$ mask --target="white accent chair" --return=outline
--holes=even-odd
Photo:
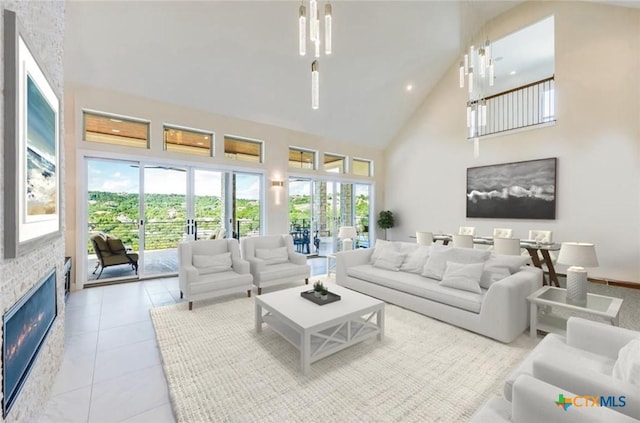
[[[416,240],[418,244],[428,246],[432,244],[433,242],[433,233],[431,232],[416,232]]]
[[[604,422],[611,423],[631,423],[639,421],[607,407],[571,407],[567,410],[555,404],[558,398],[559,393],[563,394],[565,398],[573,398],[576,394],[527,375],[520,375],[513,385],[513,391],[512,402],[496,397],[489,399],[470,419],[469,423],[538,423],[542,422],[559,423],[600,423]],[[602,394],[593,392],[588,395]]]
[[[453,234],[452,239],[453,247],[462,248],[472,248],[474,247],[473,240],[473,236],[471,235],[465,235]]]
[[[307,263],[306,256],[295,252],[291,235],[277,235],[271,236],[246,237],[241,240],[242,257],[250,263],[250,271],[253,276],[253,284],[258,288],[258,295],[262,294],[262,288],[297,281],[303,279],[308,285],[311,269]]]
[[[509,228],[494,228],[493,233],[493,238],[512,238],[513,234],[513,229]]]
[[[238,243],[236,239],[221,239],[217,240],[204,240],[183,242],[178,245],[179,277],[180,295],[189,302],[189,310],[193,309],[193,301],[208,299],[246,291],[248,296],[251,297],[252,283],[253,278],[250,272],[250,266],[248,262],[241,259]]]
[[[556,387],[556,398],[558,394],[557,389],[565,390],[580,395],[593,395],[618,396],[622,395],[626,397],[626,406],[618,408],[615,411],[640,420],[640,387],[620,379],[613,377],[613,371],[620,349],[634,339],[640,339],[640,333],[626,329],[576,317],[570,317],[567,322],[566,337],[555,334],[549,334],[536,346],[525,360],[507,377],[504,388],[504,395],[507,400],[512,400],[516,380],[523,375],[530,375]]]
[[[461,226],[459,228],[458,235],[468,235],[475,236],[475,227]]]
[[[520,241],[518,238],[493,238],[493,248],[494,254],[499,255],[515,255],[517,256],[521,254]]]

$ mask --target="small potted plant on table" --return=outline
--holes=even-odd
[[[322,282],[321,281],[317,281],[313,284],[314,296],[317,298],[321,298],[321,294],[324,290],[326,293],[326,290]]]
[[[326,300],[328,299],[328,295],[329,291],[325,288],[323,286],[323,288],[320,292],[320,299],[322,300]]]

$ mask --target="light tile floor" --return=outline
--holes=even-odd
[[[65,338],[65,350],[62,365],[53,388],[52,396],[39,419],[39,423],[109,423],[113,422],[140,423],[156,423],[175,422],[169,399],[167,386],[149,312],[150,308],[180,302],[178,277],[172,277],[85,289],[71,293],[66,303]],[[309,260],[313,275],[326,274],[326,261],[323,257]]]

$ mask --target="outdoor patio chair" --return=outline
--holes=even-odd
[[[137,276],[138,266],[138,262],[139,254],[132,252],[128,252],[120,239],[116,237],[101,232],[91,236],[90,240],[96,255],[98,261],[94,270],[93,275],[100,267],[100,271],[96,279],[99,279],[103,271],[107,267],[126,264],[130,265]]]

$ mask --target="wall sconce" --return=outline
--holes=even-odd
[[[284,181],[282,180],[273,180],[271,181],[271,185],[275,190],[275,204],[280,206],[281,202],[281,190],[284,186]]]

